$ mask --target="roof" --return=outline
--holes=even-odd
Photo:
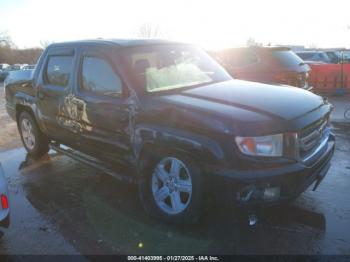
[[[250,46],[250,48],[260,49],[258,48],[262,49],[274,51],[290,51],[291,49],[290,47],[282,46]]]
[[[307,53],[325,53],[325,51],[316,50],[314,51],[308,50],[306,51],[296,51],[294,52],[300,54]]]
[[[238,47],[224,48],[216,51],[223,51],[236,50],[253,49],[258,49],[272,51],[287,51],[292,50],[288,47],[274,46],[240,46],[242,47]]]
[[[93,39],[89,40],[85,40],[73,41],[67,42],[55,43],[49,46],[71,45],[92,44],[107,44],[119,46],[123,47],[132,46],[156,45],[165,44],[181,44],[178,42],[171,41],[160,39]]]

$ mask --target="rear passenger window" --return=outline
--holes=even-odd
[[[53,84],[51,85],[66,87],[68,84],[72,68],[72,64],[73,58],[72,56],[50,56],[49,59],[47,67],[46,75],[48,84]]]
[[[104,95],[113,95],[122,93],[122,83],[119,77],[115,72],[110,64],[105,60],[101,58],[93,57],[84,57],[82,67],[82,77],[81,90],[91,92]]]

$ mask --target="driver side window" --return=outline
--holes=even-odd
[[[112,66],[107,60],[97,57],[85,56],[83,59],[81,74],[81,87],[80,87],[82,91],[90,92],[103,95],[118,95],[122,93],[122,82],[120,78],[115,71]]]

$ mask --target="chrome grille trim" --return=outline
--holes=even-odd
[[[307,127],[298,133],[299,158],[304,162],[309,160],[319,152],[326,144],[328,140],[330,133],[330,129],[327,125],[327,118],[322,118],[310,126]]]
[[[321,143],[319,145],[313,152],[302,159],[305,163],[306,162],[316,155],[327,143],[328,142],[329,134],[323,139],[322,139]]]
[[[321,140],[322,136],[322,135],[327,124],[327,122],[325,121],[320,124],[322,125],[318,127],[313,131],[307,135],[303,137],[300,137],[299,141],[300,145],[300,147],[303,151],[307,151],[311,149]]]

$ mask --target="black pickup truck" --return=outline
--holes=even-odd
[[[146,211],[151,215],[169,222],[188,223],[196,221],[209,193],[217,194],[225,189],[227,197],[239,206],[269,205],[292,200],[313,183],[317,186],[328,171],[335,144],[334,135],[330,132],[329,118],[332,107],[325,99],[307,91],[292,87],[271,85],[235,80],[203,51],[191,45],[158,40],[92,40],[52,44],[48,47],[40,58],[31,81],[10,84],[5,87],[8,113],[16,120],[25,147],[29,154],[36,157],[47,153],[50,148],[98,168],[115,177],[138,184],[141,201]]]

